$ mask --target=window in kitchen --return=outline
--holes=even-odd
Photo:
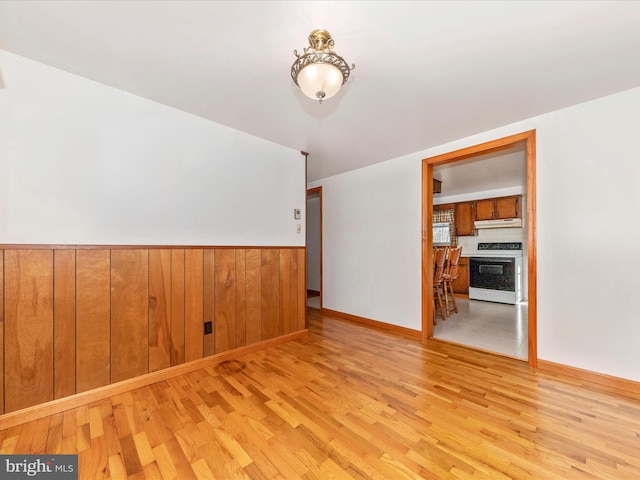
[[[432,222],[433,230],[433,242],[435,246],[444,245],[457,246],[457,239],[455,229],[455,213],[454,209],[446,209],[444,210],[437,210],[433,212]]]

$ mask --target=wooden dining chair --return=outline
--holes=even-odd
[[[458,266],[461,254],[462,248],[463,247],[459,246],[450,248],[447,255],[446,267],[442,277],[442,281],[445,305],[446,316],[450,316],[451,311],[458,313],[455,297],[452,284],[458,277]],[[452,309],[449,308],[449,299],[451,297]]]
[[[436,247],[433,252],[434,265],[433,272],[434,270],[433,283],[433,324],[437,325],[436,316],[436,312],[439,307],[443,321],[446,319],[446,315],[442,295],[444,291],[443,284],[443,277],[445,272],[447,252],[447,248]]]

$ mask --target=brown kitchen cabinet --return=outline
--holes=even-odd
[[[463,202],[455,204],[455,222],[456,234],[459,236],[470,236],[475,235],[474,220],[475,220],[474,213],[474,202]]]
[[[491,220],[500,219],[521,218],[522,214],[521,201],[522,196],[518,195],[505,197],[480,200],[475,201],[475,220]]]
[[[468,295],[469,291],[469,257],[460,257],[458,265],[458,277],[452,284],[453,291],[457,294],[463,294]]]

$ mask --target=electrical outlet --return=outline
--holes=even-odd
[[[204,333],[205,335],[210,334],[212,334],[213,330],[212,325],[212,321],[208,321],[204,323]]]

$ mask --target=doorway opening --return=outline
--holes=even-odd
[[[535,179],[535,130],[532,130],[429,158],[423,160],[422,189],[423,194],[422,243],[422,332],[423,338],[430,338],[434,336],[433,311],[433,232],[432,227],[433,205],[433,167],[470,159],[520,146],[526,151],[526,223],[527,231],[526,240],[527,248],[526,261],[527,273],[526,277],[528,305],[527,311],[528,355],[528,364],[534,367],[537,365],[537,330],[536,255],[535,204],[536,200]]]
[[[313,308],[322,309],[323,302],[322,287],[322,187],[316,187],[307,190],[306,207],[307,216],[306,221],[307,288],[307,306]]]

